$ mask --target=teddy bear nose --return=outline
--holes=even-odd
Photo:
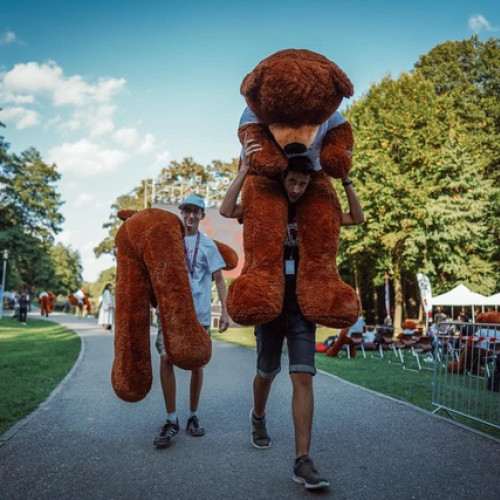
[[[307,148],[304,144],[296,142],[295,142],[287,144],[284,148],[284,152],[288,155],[293,155],[302,154],[306,152]]]

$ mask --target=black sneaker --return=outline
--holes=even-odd
[[[164,426],[159,429],[159,433],[156,437],[154,441],[154,446],[158,448],[164,448],[168,447],[171,443],[173,438],[176,436],[179,431],[178,419],[175,424],[167,420]]]
[[[300,457],[294,466],[294,472],[292,478],[297,483],[304,485],[306,489],[317,489],[327,487],[329,486],[329,481],[317,471],[311,458],[307,455]]]
[[[190,434],[195,437],[204,436],[205,432],[204,428],[200,425],[198,417],[195,415],[188,419],[186,427],[186,431]]]
[[[267,431],[266,422],[265,416],[261,419],[256,419],[253,414],[253,408],[250,412],[251,430],[252,428],[251,440],[254,447],[258,449],[266,449],[270,448],[271,444],[271,439]]]

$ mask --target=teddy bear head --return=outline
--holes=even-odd
[[[304,49],[286,49],[275,53],[261,61],[243,80],[240,90],[250,109],[262,123],[266,124],[280,146],[286,151],[285,147],[292,143],[310,145],[320,124],[326,121],[339,107],[344,97],[351,97],[353,93],[353,86],[350,80],[338,66],[323,55]]]
[[[479,323],[485,323],[500,324],[500,311],[491,311],[487,312],[484,312],[477,315],[476,322]]]

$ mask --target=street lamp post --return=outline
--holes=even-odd
[[[2,281],[0,299],[0,319],[2,319],[3,313],[4,291],[5,293],[6,272],[7,263],[8,255],[8,250],[4,250],[3,253],[3,264]]]

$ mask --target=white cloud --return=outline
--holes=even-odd
[[[65,76],[62,69],[54,61],[41,64],[34,62],[16,64],[13,69],[4,75],[3,82],[5,89],[17,93],[28,93],[48,96],[56,106],[68,105],[79,106],[87,106],[93,103],[99,104],[109,102],[115,94],[119,92],[126,84],[126,79],[101,78],[96,85],[88,84],[79,74],[69,77]]]
[[[86,205],[93,201],[94,201],[95,197],[93,195],[86,193],[82,193],[80,194],[79,194],[74,204],[75,207],[81,207]]]
[[[102,146],[87,139],[82,139],[72,143],[65,143],[51,149],[48,154],[48,162],[57,164],[59,172],[64,173],[70,173],[78,177],[86,177],[98,175],[115,171],[129,157],[125,152],[115,149],[110,149]]]
[[[126,80],[122,78],[100,78],[96,84],[88,83],[81,75],[65,76],[63,70],[53,61],[41,64],[34,62],[16,64],[11,70],[3,74],[0,83],[0,98],[5,103],[19,103],[36,105],[40,101],[44,99],[49,101],[57,108],[66,108],[65,117],[58,117],[60,130],[64,132],[75,132],[79,130],[86,130],[90,137],[96,137],[111,133],[115,130],[114,117],[116,106],[111,102],[115,95],[125,87]],[[47,116],[43,123],[54,123],[54,117]]]
[[[4,33],[0,35],[0,45],[7,45],[12,44],[16,42],[16,36],[15,32],[9,30]]]
[[[115,132],[113,135],[113,140],[118,144],[124,147],[133,148],[137,145],[139,140],[139,136],[138,132],[135,128],[129,127],[123,127]]]
[[[149,133],[147,134],[146,134],[141,145],[140,146],[139,151],[142,153],[146,153],[151,152],[154,148],[156,144],[156,140],[153,134]]]
[[[169,151],[165,150],[156,154],[154,162],[147,167],[147,171],[150,176],[154,176],[158,175],[161,171],[167,164],[167,160],[171,154]]]
[[[0,110],[0,117],[3,122],[8,123],[13,123],[18,130],[37,125],[40,123],[40,118],[39,114],[35,111],[31,110],[21,107],[7,107],[7,108]]]
[[[55,240],[56,243],[61,243],[65,246],[71,246],[74,248],[74,244],[75,237],[77,233],[75,230],[64,230],[62,231],[56,235]]]
[[[34,103],[35,99],[34,95],[17,95],[10,92],[2,92],[0,86],[0,99],[3,103],[26,104],[30,104]]]
[[[475,14],[470,17],[468,23],[469,28],[475,33],[478,33],[483,30],[488,31],[495,31],[497,28],[492,27],[488,20],[481,14]]]

